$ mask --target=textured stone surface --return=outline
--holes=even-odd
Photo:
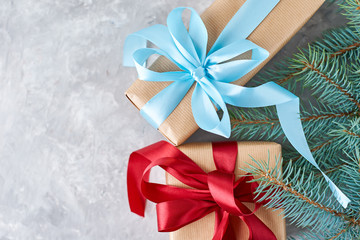
[[[0,240],[20,239],[149,239],[168,240],[168,233],[157,233],[155,207],[148,203],[147,218],[143,219],[129,212],[126,195],[126,169],[130,152],[164,138],[139,116],[138,111],[125,99],[124,92],[136,77],[136,70],[121,67],[122,45],[127,34],[156,23],[165,23],[167,14],[176,6],[191,6],[200,12],[210,5],[211,0],[188,1],[138,0],[2,0],[0,6],[0,190]],[[311,40],[319,36],[319,32],[336,24],[344,24],[344,20],[332,6],[322,8],[306,26],[275,59],[288,56],[300,46],[304,46]],[[219,139],[199,131],[191,140]],[[160,179],[163,173],[156,173],[154,177]],[[289,234],[297,231],[289,227]]]

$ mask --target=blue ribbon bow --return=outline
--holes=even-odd
[[[321,170],[312,155],[307,143],[299,116],[299,98],[273,82],[269,82],[254,88],[249,88],[235,85],[230,83],[247,74],[267,58],[269,54],[266,50],[246,39],[271,11],[278,4],[279,0],[247,0],[230,21],[224,29],[208,53],[207,52],[207,30],[199,15],[191,8],[177,8],[170,13],[167,20],[167,27],[163,25],[157,25],[146,28],[128,36],[125,42],[124,53],[124,66],[136,66],[140,80],[148,81],[160,81],[173,82],[147,102],[141,110],[141,115],[157,129],[172,112],[184,97],[195,82],[195,87],[192,97],[191,105],[194,118],[199,127],[205,130],[228,138],[231,134],[231,128],[230,119],[226,104],[248,108],[265,107],[275,105],[282,128],[289,141],[297,151],[321,172],[328,183],[334,195],[341,205],[346,208],[350,200],[341,191]],[[157,72],[149,70],[145,66],[147,59],[154,54],[165,56],[179,67],[182,71],[166,72]],[[191,17],[188,31],[183,23],[182,14],[185,9],[190,9]],[[238,56],[252,50],[252,59],[233,59]],[[219,119],[215,106],[223,111],[223,117]],[[159,48],[145,48],[148,41],[154,44]]]

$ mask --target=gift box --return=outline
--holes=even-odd
[[[251,157],[257,160],[267,161],[269,157],[269,165],[271,169],[276,168],[276,157],[281,156],[281,145],[271,142],[238,142],[238,152],[235,170],[235,175],[238,177],[246,173],[241,170],[241,168],[246,168],[248,163],[252,163]],[[214,233],[215,217],[215,213],[211,213],[205,217],[178,230],[170,233],[170,240],[207,240],[212,239]],[[194,143],[190,144],[185,144],[177,148],[191,158],[197,165],[207,172],[210,172],[216,169],[213,159],[212,147],[212,143]],[[281,210],[266,209],[265,207],[260,207],[254,214],[270,228],[278,240],[282,240],[286,239],[286,233],[285,220],[281,214]],[[232,221],[234,231],[235,229],[236,240],[247,240],[249,235],[248,230],[245,223],[239,219],[233,218]],[[167,173],[166,176],[166,180],[167,184],[182,187],[186,187],[186,186]],[[255,207],[253,203],[245,203],[251,210]]]
[[[281,156],[281,147],[278,143],[266,142],[251,142],[199,143],[185,144],[177,148],[166,142],[162,141],[135,152],[130,156],[128,171],[128,192],[130,208],[133,212],[143,216],[145,208],[146,199],[157,203],[158,229],[163,232],[170,232],[170,240],[202,240],[215,239],[232,240],[249,239],[249,232],[252,232],[252,239],[256,240],[269,239],[275,239],[282,240],[286,238],[285,220],[281,214],[281,210],[267,209],[254,201],[257,183],[248,182],[254,178],[241,170],[253,162],[252,158],[259,162],[263,161],[271,168],[279,167],[275,160]],[[161,166],[166,172],[166,185],[156,184],[149,181],[150,169],[156,166]],[[248,209],[242,209],[242,203]],[[237,212],[239,206],[241,213]],[[254,215],[250,213],[255,209]]]
[[[323,3],[325,0],[281,0],[275,7],[249,36],[247,39],[259,46],[265,49],[269,52],[270,56],[254,69],[238,80],[232,83],[239,85],[243,85],[249,81],[292,37],[310,18]],[[175,145],[179,145],[187,139],[199,128],[195,121],[191,107],[191,96],[194,90],[194,85],[175,109],[158,128],[161,133],[170,141]],[[201,16],[202,19],[206,26],[208,34],[208,51],[232,17],[247,0],[216,0]],[[138,109],[142,109],[145,104],[153,97],[171,84],[167,82],[143,81],[138,79],[133,84],[126,92],[126,96]],[[158,72],[175,71],[179,69],[171,62],[168,59],[160,57],[150,68]],[[240,58],[248,58],[251,53],[247,53],[240,56]]]

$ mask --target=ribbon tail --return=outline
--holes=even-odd
[[[253,213],[257,211],[260,206],[260,205],[255,203],[255,209],[252,211],[243,204],[236,200],[238,206],[242,214],[238,217],[243,221],[244,221],[248,228],[249,232],[249,240],[264,240],[262,239],[271,240],[276,240],[276,238],[273,232]]]
[[[332,182],[330,178],[323,173],[313,157],[313,156],[307,143],[306,138],[304,133],[299,115],[300,110],[299,107],[299,98],[297,98],[282,104],[276,106],[281,126],[285,134],[289,141],[299,153],[311,163],[315,167],[321,172],[338,202],[345,208],[351,200]]]
[[[253,214],[245,217],[240,217],[246,224],[248,228],[249,232],[249,240],[265,240],[263,239],[270,240],[276,240],[276,237],[272,231],[255,215]]]
[[[236,239],[235,227],[233,226],[233,222],[236,217],[237,216],[232,216],[231,214],[229,217],[229,223],[225,233],[223,237],[223,240],[232,240]]]
[[[226,234],[229,223],[229,213],[225,211],[220,210],[215,214],[217,215],[216,218],[215,232],[212,240],[223,240],[225,235]]]
[[[144,217],[146,199],[143,195],[141,191],[141,179],[143,178],[143,173],[147,167],[151,162],[148,160],[141,157],[138,153],[135,152],[130,155],[129,164],[128,162],[127,180],[128,200],[131,211],[135,213],[140,216]],[[144,177],[147,180],[149,180],[149,175]]]
[[[236,106],[249,108],[258,107],[276,106],[277,111],[282,129],[289,141],[299,153],[322,173],[328,183],[330,188],[338,202],[345,208],[346,208],[350,200],[321,170],[313,157],[309,147],[304,133],[299,114],[300,114],[300,101],[297,96],[273,82],[269,82],[257,87],[249,88],[221,82],[215,82],[212,83],[218,90],[226,103]]]

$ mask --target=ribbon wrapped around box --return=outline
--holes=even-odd
[[[250,182],[254,177],[239,170],[252,161],[252,157],[258,160],[269,161],[269,166],[273,168],[276,166],[276,159],[281,153],[281,146],[275,143],[265,142],[250,142],[198,143],[186,144],[177,148],[166,142],[162,141],[132,153],[130,157],[128,168],[128,194],[130,207],[133,212],[143,216],[144,212],[146,199],[157,202],[158,230],[164,232],[170,232],[171,240],[206,240],[210,239],[217,240],[231,240],[250,239],[257,240],[286,239],[285,222],[280,211],[269,210],[261,206],[266,202],[255,202],[254,193],[258,185],[254,182]],[[158,165],[167,172],[167,185],[158,184],[149,182],[150,169]]]
[[[155,93],[141,108],[140,112],[154,127],[159,128],[176,113],[180,114],[176,122],[166,126],[167,130],[172,131],[183,123],[182,133],[192,128],[192,121],[186,118],[190,107],[196,124],[204,130],[230,138],[231,130],[230,119],[226,104],[249,108],[257,107],[276,106],[280,124],[287,138],[294,148],[308,161],[321,172],[339,203],[346,208],[350,201],[332,181],[321,170],[313,157],[306,140],[299,116],[300,111],[299,98],[290,92],[273,82],[269,82],[257,87],[249,88],[232,84],[238,79],[247,76],[280,48],[279,41],[283,44],[289,39],[281,38],[272,43],[279,48],[274,48],[264,43],[277,36],[278,27],[294,30],[290,20],[300,18],[302,24],[308,19],[302,17],[312,15],[300,14],[311,5],[310,13],[314,13],[324,0],[312,0],[308,2],[293,0],[233,0],[227,4],[211,8],[211,14],[203,16],[204,21],[209,23],[207,27],[198,14],[191,8],[176,8],[168,15],[167,26],[157,25],[141,30],[127,37],[124,48],[124,64],[130,66],[135,65],[142,83],[133,88],[140,98],[143,94],[152,92],[145,83],[168,82],[173,82],[163,89],[157,88],[160,92]],[[165,72],[160,72],[146,68],[145,64],[149,57],[155,54],[161,55],[169,60],[180,69],[172,71],[168,69],[156,69]],[[218,33],[211,28],[217,25],[218,17],[217,8],[222,8],[222,16],[227,16],[229,5],[238,10],[227,23],[210,49],[206,47],[211,44],[211,33]],[[182,15],[185,9],[192,11],[188,31],[182,21]],[[159,48],[146,48],[147,41],[154,43]],[[251,51],[250,59],[240,58],[245,54]],[[261,44],[274,51],[269,52],[260,46]],[[223,113],[220,119],[217,113],[219,108]],[[235,7],[237,2],[242,2],[240,9]],[[158,64],[167,67],[166,63],[159,60]],[[252,35],[258,36],[250,41]],[[188,100],[191,93],[191,105]],[[301,24],[293,24],[300,28]],[[183,102],[187,105],[182,107]]]

